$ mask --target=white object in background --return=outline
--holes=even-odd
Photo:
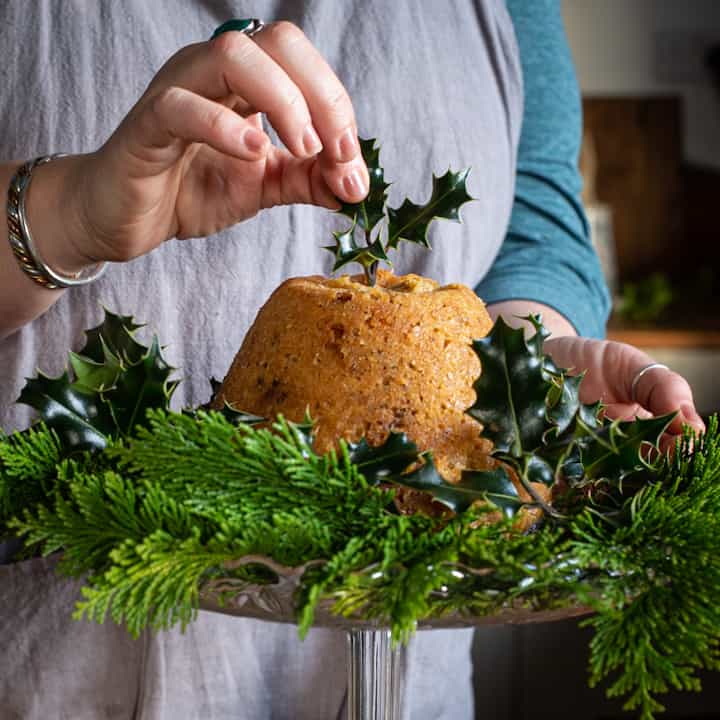
[[[612,221],[612,208],[608,205],[595,203],[586,205],[585,209],[590,229],[590,236],[594,247],[599,257],[603,272],[612,297],[616,297],[619,291],[618,282],[618,271]]]

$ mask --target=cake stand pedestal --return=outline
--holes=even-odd
[[[347,654],[348,683],[347,720],[400,720],[405,664],[405,647],[399,644],[393,649],[390,630],[351,630],[347,632]]]

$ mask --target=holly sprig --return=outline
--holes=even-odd
[[[153,336],[149,347],[137,341],[136,333],[143,326],[136,324],[130,316],[117,315],[105,309],[104,321],[99,325],[86,331],[86,343],[79,352],[69,354],[70,368],[55,378],[41,374],[28,380],[17,401],[33,407],[48,428],[56,433],[67,452],[104,449],[110,439],[124,436],[145,423],[148,410],[156,408],[167,409],[179,381],[170,378],[174,370],[163,357],[157,336]]]
[[[426,203],[418,205],[407,199],[397,208],[387,207],[387,196],[390,183],[386,182],[379,157],[380,150],[375,139],[360,139],[361,151],[369,173],[369,191],[367,197],[359,203],[343,203],[338,212],[350,218],[351,224],[348,228],[333,233],[335,244],[326,247],[335,257],[333,272],[351,263],[357,263],[362,266],[368,285],[374,285],[378,266],[382,263],[392,264],[388,256],[388,251],[397,248],[402,240],[430,249],[428,234],[430,224],[436,219],[446,219],[461,223],[460,208],[464,203],[474,199],[468,194],[466,186],[469,169],[453,172],[449,169],[442,177],[433,175],[431,197]],[[358,242],[356,238],[359,233],[362,239]]]

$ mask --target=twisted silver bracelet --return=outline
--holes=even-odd
[[[96,280],[105,272],[107,264],[103,262],[87,270],[74,275],[64,275],[54,270],[43,261],[37,250],[27,221],[25,201],[35,167],[64,155],[57,154],[37,158],[22,165],[13,176],[9,186],[7,200],[7,220],[9,243],[21,268],[32,280],[46,288],[51,290],[75,287],[88,284]]]

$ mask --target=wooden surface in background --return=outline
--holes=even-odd
[[[662,328],[636,328],[611,325],[608,329],[607,336],[609,340],[628,343],[645,349],[662,348],[682,349],[695,348],[720,348],[720,330],[689,328],[666,329]]]
[[[591,134],[597,158],[595,164],[595,193],[599,201],[611,205],[620,281],[637,279],[649,272],[666,269],[671,272],[678,245],[685,234],[683,205],[681,101],[677,96],[641,98],[584,98],[583,103],[585,129]]]
[[[684,195],[685,217],[685,227],[688,243],[679,248],[675,258],[676,265],[683,268],[686,274],[696,273],[700,267],[704,275],[712,274],[716,286],[720,260],[720,172],[716,169],[686,166],[682,172]],[[720,287],[710,289],[710,295],[716,296],[720,291]]]

